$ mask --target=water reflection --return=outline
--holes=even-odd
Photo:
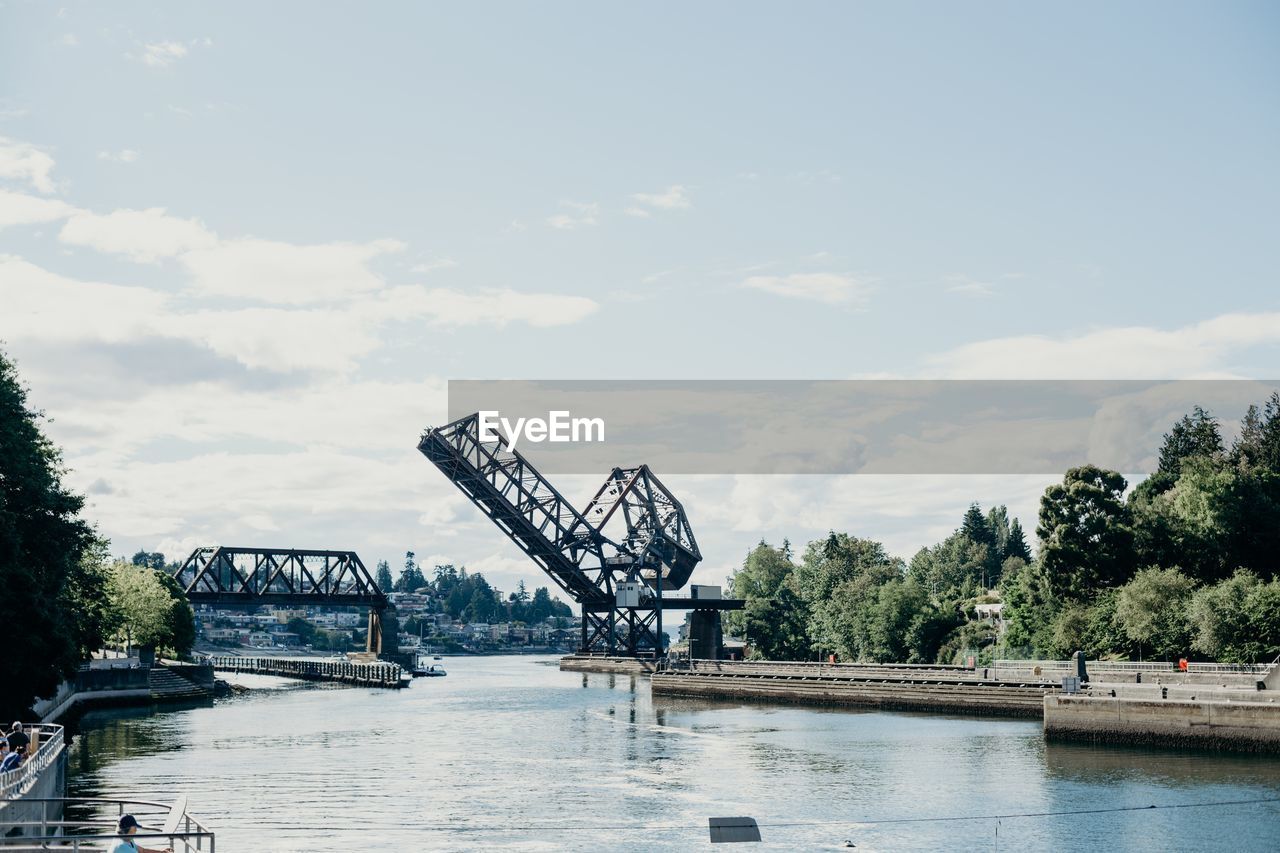
[[[991,849],[997,828],[1005,849],[1095,849],[1099,845],[1135,849],[1214,849],[1232,825],[1232,850],[1273,850],[1268,834],[1280,830],[1280,810],[1265,805],[1219,810],[991,820],[930,824],[875,823],[906,818],[1060,811],[1125,803],[1235,799],[1280,792],[1276,761],[1043,743],[1038,722],[838,710],[651,697],[645,677],[561,672],[527,658],[451,659],[447,679],[419,679],[405,691],[385,692],[286,682],[288,689],[258,690],[202,708],[151,716],[112,714],[87,717],[73,747],[73,794],[189,794],[194,810],[218,828],[221,850],[325,851],[392,848],[414,849],[681,850],[705,844],[707,816],[748,814],[761,820],[767,850],[830,848],[851,837],[861,850]]]

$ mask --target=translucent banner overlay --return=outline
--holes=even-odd
[[[515,433],[516,449],[546,473],[593,474],[644,463],[660,474],[1057,474],[1085,462],[1128,473],[1153,471],[1163,436],[1178,419],[1199,405],[1218,419],[1228,445],[1250,403],[1261,406],[1280,384],[1270,380],[1084,380],[594,381],[453,380],[448,385],[449,420],[483,411],[501,439]]]

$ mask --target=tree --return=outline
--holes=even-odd
[[[1137,643],[1141,654],[1145,650],[1155,657],[1166,660],[1174,660],[1188,653],[1191,643],[1191,627],[1187,613],[1187,606],[1195,586],[1195,581],[1176,568],[1164,569],[1153,567],[1139,571],[1127,584],[1118,589],[1115,610],[1117,622],[1128,638]]]
[[[415,553],[407,550],[405,558],[404,568],[393,586],[393,590],[397,592],[412,593],[424,586],[427,586],[427,582],[415,560]]]
[[[1189,617],[1194,635],[1193,647],[1216,660],[1229,663],[1247,663],[1270,662],[1280,655],[1280,581],[1265,583],[1256,575],[1246,570],[1240,570],[1222,582],[1199,590],[1192,597],[1189,609]]]
[[[880,543],[833,532],[827,538],[810,542],[795,574],[797,590],[809,609],[807,632],[815,648],[836,650],[846,660],[868,660],[874,647],[869,629],[880,586],[892,579],[901,579],[906,571],[901,560],[889,558]]]
[[[1130,509],[1121,499],[1127,484],[1122,475],[1090,464],[1068,470],[1062,484],[1049,487],[1042,496],[1037,534],[1041,541],[1040,562],[1055,596],[1076,601],[1088,599],[1104,588],[1117,586],[1127,581],[1133,572],[1134,544]]]
[[[160,552],[148,552],[144,550],[140,550],[135,553],[131,559],[132,565],[141,566],[155,570],[163,570],[167,567],[164,554]]]
[[[1216,420],[1200,406],[1195,406],[1192,412],[1179,420],[1164,437],[1163,444],[1159,452],[1158,471],[1175,477],[1181,472],[1183,461],[1193,457],[1220,457],[1223,452],[1223,444]]]
[[[1017,558],[1025,562],[1030,562],[1032,557],[1021,523],[1015,517],[1010,523],[1008,540],[1004,549],[1002,565],[1010,558]]]
[[[761,541],[747,556],[742,566],[730,577],[728,587],[731,597],[742,598],[746,602],[742,611],[732,611],[726,614],[725,630],[743,638],[750,644],[753,658],[775,660],[803,660],[809,654],[809,640],[806,627],[808,613],[805,603],[796,591],[794,579],[795,567],[785,549],[776,549]]]
[[[394,585],[390,571],[388,562],[385,560],[379,560],[376,567],[375,580],[377,586],[382,593],[388,593],[394,591]]]
[[[1038,564],[1026,562],[1011,556],[1004,567],[1001,587],[1002,617],[1005,627],[1003,642],[1009,653],[1022,657],[1032,657],[1047,653],[1052,643],[1052,633],[1058,608],[1047,579]]]
[[[0,685],[0,719],[23,717],[35,697],[52,695],[60,680],[72,674],[89,644],[96,644],[94,626],[78,624],[80,615],[102,613],[103,583],[96,561],[85,557],[103,543],[80,515],[85,501],[62,486],[64,470],[60,452],[40,430],[40,413],[27,408],[27,395],[10,360],[0,351],[0,650]]]
[[[165,572],[121,561],[112,566],[107,586],[108,597],[117,616],[118,630],[129,644],[143,646],[154,646],[180,658],[189,654],[195,638],[194,614],[181,588],[173,578]]]

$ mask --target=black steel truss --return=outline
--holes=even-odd
[[[268,549],[222,546],[196,548],[175,575],[191,602],[213,604],[255,604],[272,603],[368,606],[379,610],[387,607],[387,600],[356,552],[288,549]]]
[[[643,656],[664,654],[661,639],[661,594],[684,587],[701,556],[681,504],[645,466],[613,469],[583,514],[577,510],[519,453],[499,442],[480,441],[478,412],[424,433],[417,448],[568,594],[583,608],[580,652]],[[640,607],[622,607],[617,604],[618,585],[625,581],[643,581],[649,591]],[[617,527],[615,538],[606,533]]]

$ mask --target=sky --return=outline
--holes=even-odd
[[[90,499],[86,512],[121,555],[143,548],[178,558],[203,543],[356,549],[370,567],[378,560],[464,563],[505,589],[547,582],[414,448],[422,429],[445,420],[448,379],[1276,378],[1280,340],[1278,191],[1280,187],[1280,10],[1268,3],[842,4],[44,3],[0,2],[0,336],[66,457],[68,483]],[[953,530],[970,501],[1007,504],[1030,531],[1045,476],[663,477],[684,503],[705,557],[694,582],[719,583],[759,539],[802,544],[835,528],[879,540],[904,559]],[[585,501],[600,477],[556,479],[569,497]]]

